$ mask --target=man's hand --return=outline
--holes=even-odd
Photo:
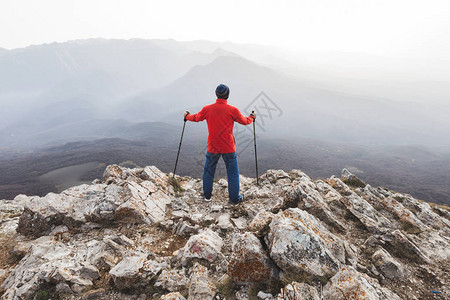
[[[250,117],[253,117],[251,118],[256,119],[256,114],[253,110],[252,113],[251,112]]]
[[[187,109],[184,113],[184,121],[186,121],[187,114],[188,116],[190,113]]]

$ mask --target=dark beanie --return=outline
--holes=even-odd
[[[229,90],[228,86],[224,85],[225,84],[220,84],[216,89],[216,96],[220,99],[228,99],[230,90]]]

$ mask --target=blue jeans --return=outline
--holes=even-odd
[[[226,166],[228,181],[228,189],[230,202],[234,203],[238,203],[242,197],[239,194],[240,185],[239,180],[239,171],[236,153],[214,153],[206,152],[206,158],[203,176],[203,190],[205,199],[210,199],[212,194],[214,177],[217,164],[218,160],[222,156]]]

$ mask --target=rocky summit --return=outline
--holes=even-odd
[[[447,208],[428,204],[410,196],[367,184],[345,169],[339,177],[313,180],[300,170],[269,170],[260,178],[258,187],[254,178],[239,177],[245,201],[235,206],[228,203],[227,180],[221,179],[214,183],[213,201],[207,203],[202,196],[202,180],[165,174],[154,166],[130,169],[112,165],[106,168],[103,178],[95,180],[92,184],[72,187],[59,194],[50,193],[43,197],[19,195],[12,200],[0,200],[0,291],[1,299],[220,299],[389,299],[450,299],[450,213]]]

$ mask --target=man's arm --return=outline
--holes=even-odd
[[[236,108],[235,108],[233,116],[234,121],[235,121],[243,125],[247,125],[252,123],[256,117],[256,115],[255,114],[248,116],[250,117],[246,117]]]
[[[196,122],[202,121],[206,119],[206,115],[205,108],[201,108],[203,109],[199,112],[195,114],[190,114],[188,113],[185,117],[185,119],[189,121]]]

